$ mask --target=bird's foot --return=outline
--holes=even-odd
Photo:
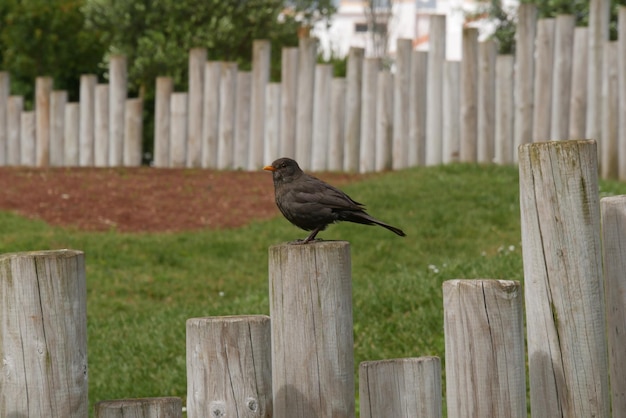
[[[317,242],[324,241],[324,240],[319,238],[315,238],[313,239],[298,239],[294,241],[289,242],[288,244],[291,245],[302,245],[307,244],[311,242]]]

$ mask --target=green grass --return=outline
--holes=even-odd
[[[86,255],[88,298],[88,344],[90,411],[95,402],[106,399],[159,396],[186,396],[185,346],[185,320],[192,317],[240,314],[268,314],[267,248],[271,245],[307,236],[281,217],[232,230],[169,234],[86,233],[68,229],[55,228],[0,211],[0,228],[3,232],[0,253],[65,248],[82,249]],[[522,280],[522,271],[517,168],[506,166],[450,165],[374,175],[362,182],[343,187],[352,197],[367,204],[371,215],[406,230],[407,238],[400,238],[382,228],[348,224],[335,225],[320,234],[320,238],[349,240],[351,244],[353,277],[355,368],[360,361],[426,355],[444,356],[442,296],[441,287],[444,280],[484,278]],[[626,184],[602,181],[601,190],[605,195],[626,193]]]

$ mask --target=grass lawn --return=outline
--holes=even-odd
[[[168,396],[186,397],[185,320],[192,317],[246,314],[268,314],[267,250],[270,245],[307,236],[281,217],[230,230],[167,234],[88,233],[53,227],[0,211],[0,253],[65,248],[83,250],[86,255],[87,283],[89,388],[90,410],[98,400],[137,397]],[[364,181],[343,187],[356,200],[366,203],[372,215],[404,230],[408,237],[401,238],[382,228],[348,224],[334,225],[318,236],[328,240],[344,239],[351,243],[353,278],[355,373],[360,361],[426,355],[444,356],[442,295],[441,286],[444,280],[485,278],[523,280],[517,167],[508,166],[456,165],[420,168],[376,175]],[[601,182],[602,195],[626,194],[626,183]]]

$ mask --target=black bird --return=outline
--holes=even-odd
[[[366,213],[364,205],[354,200],[340,190],[302,171],[297,162],[289,158],[279,158],[264,169],[272,172],[275,191],[275,201],[280,211],[292,224],[306,231],[312,231],[305,240],[299,240],[298,243],[305,244],[314,239],[316,235],[330,224],[341,221],[345,221],[368,225],[379,225],[391,231],[400,236],[406,236],[402,230],[378,220]]]

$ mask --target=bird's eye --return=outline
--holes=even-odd
[[[284,161],[281,165],[281,168],[285,168],[287,165]]]

